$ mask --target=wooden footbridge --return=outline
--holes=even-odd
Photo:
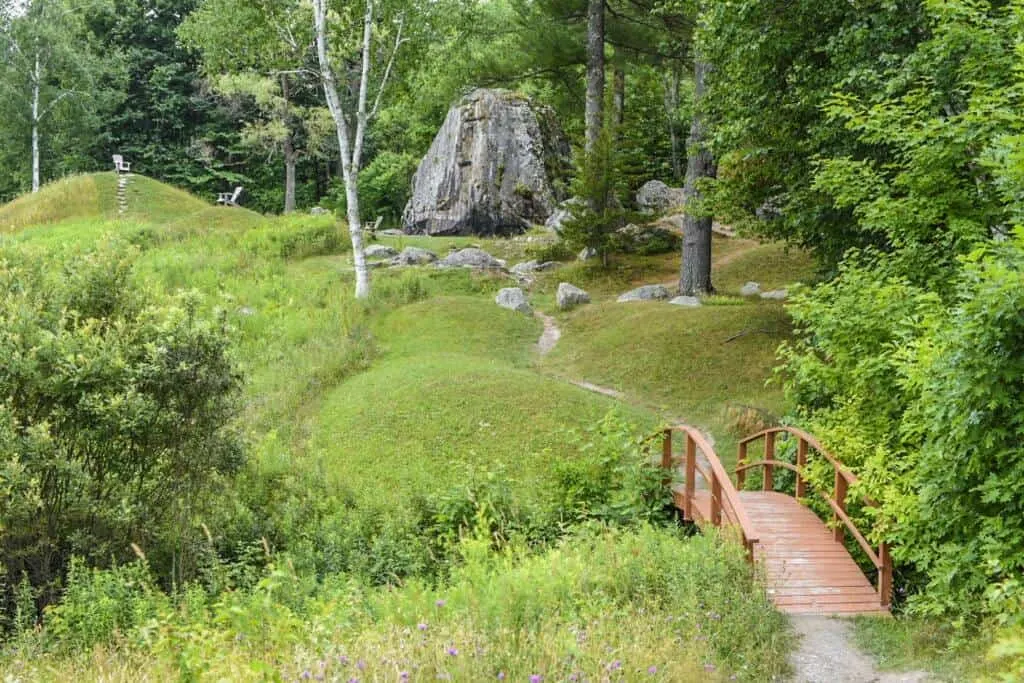
[[[744,545],[751,561],[763,567],[770,596],[780,611],[795,614],[888,614],[892,589],[892,564],[887,545],[872,547],[847,513],[847,491],[857,479],[810,434],[790,427],[772,428],[740,441],[734,484],[708,440],[695,428],[682,425],[663,430],[662,466],[667,470],[682,468],[682,482],[672,485],[674,501],[686,519],[702,526],[728,527]],[[865,553],[877,572],[877,588],[873,587],[844,544],[847,531]],[[827,524],[800,500],[805,499],[809,486],[824,499],[831,511],[831,524]],[[832,490],[823,490],[809,482],[808,457],[820,458],[814,475],[831,468]],[[775,469],[785,469],[795,473],[794,496],[774,490]],[[782,441],[795,442],[795,463],[776,458],[776,445]],[[746,472],[759,469],[762,473],[761,491],[744,491]],[[747,460],[751,444],[764,440],[763,458],[754,462]],[[676,435],[683,437],[682,453],[674,450]]]

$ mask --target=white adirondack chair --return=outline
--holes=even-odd
[[[219,193],[217,201],[217,204],[228,206],[238,206],[238,200],[243,190],[242,186],[237,186],[232,193]]]
[[[131,172],[131,166],[130,162],[125,162],[123,156],[116,153],[113,157],[113,161],[115,166],[115,170],[118,174]]]

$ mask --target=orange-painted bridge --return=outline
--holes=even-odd
[[[735,485],[710,444],[697,428],[681,425],[663,431],[662,466],[667,469],[682,468],[682,482],[672,486],[675,504],[687,519],[701,526],[729,527],[746,547],[749,558],[763,568],[770,597],[780,611],[796,614],[888,614],[892,589],[892,564],[887,545],[872,547],[846,512],[847,490],[857,479],[812,436],[800,430],[788,427],[770,429],[740,441]],[[830,491],[818,490],[832,511],[831,528],[800,500],[806,498],[808,483],[806,469],[809,455],[822,458],[833,470],[833,485]],[[873,587],[844,544],[847,532],[857,542],[877,571],[877,587]],[[774,472],[779,468],[795,472],[795,497],[774,490]],[[779,438],[796,442],[795,463],[777,459],[774,452]],[[743,491],[746,473],[754,468],[762,471],[761,491]],[[753,463],[747,459],[750,444],[764,440],[764,458]],[[683,436],[685,445],[681,453],[674,452],[674,435]]]

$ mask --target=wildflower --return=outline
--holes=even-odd
[[[500,681],[504,681],[506,677],[506,674],[502,671],[497,674],[497,679]]]
[[[304,670],[300,676],[301,679],[305,680],[309,680],[312,676],[310,671],[308,670]]]
[[[357,660],[357,668],[361,670],[364,670],[366,666],[366,662],[362,659]]]
[[[440,599],[436,600],[435,605],[440,608],[445,606],[447,602],[443,599]]]
[[[714,664],[709,663],[705,663],[707,664],[704,664],[704,670],[709,673],[714,672],[716,668]]]
[[[529,677],[530,683],[540,683],[543,679],[542,675],[536,674],[534,674]]]
[[[451,656],[457,656],[458,652],[457,648],[453,647],[454,646],[449,646],[446,650],[447,654]]]
[[[348,656],[341,655],[337,657],[337,660],[341,666],[347,666],[350,660],[346,657]]]
[[[656,674],[658,671],[658,667],[653,665],[648,668],[648,673],[652,675]]]
[[[409,672],[405,671],[401,671],[399,675],[399,680],[403,682],[409,680],[410,676]]]
[[[614,660],[609,666],[609,670],[615,671],[620,669],[622,668],[622,664],[620,660]]]
[[[569,678],[568,679],[570,682],[574,683],[579,680],[579,678],[578,674],[574,672],[574,673],[570,674]]]
[[[429,626],[425,623],[419,623],[417,626],[418,630],[422,631],[426,631],[428,627]]]

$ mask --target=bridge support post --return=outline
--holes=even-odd
[[[672,429],[665,429],[663,432],[661,467],[665,471],[665,475],[662,481],[663,486],[667,487],[671,486],[672,476],[671,478],[672,460]]]
[[[763,491],[774,491],[773,475],[774,467],[771,463],[775,460],[775,432],[769,432],[765,437],[765,447],[764,456],[765,464],[763,468]]]
[[[693,512],[693,501],[695,494],[696,460],[696,444],[691,435],[687,434],[686,447],[686,479],[685,483],[684,514],[687,520],[694,521]]]
[[[747,464],[748,445],[745,441],[739,445],[737,465],[739,467]],[[746,470],[737,469],[736,475],[737,490],[743,490],[745,484]]]

